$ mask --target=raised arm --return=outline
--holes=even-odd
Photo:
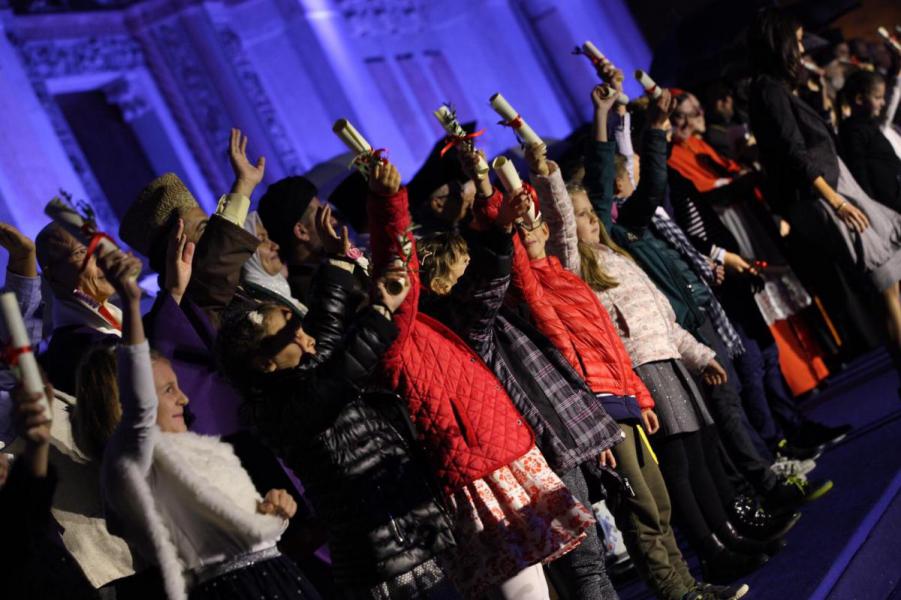
[[[659,98],[650,101],[647,115],[649,127],[643,136],[641,158],[641,175],[637,188],[630,198],[619,207],[618,223],[631,228],[644,228],[649,226],[656,208],[661,205],[665,197],[667,181],[667,147],[665,127],[677,104],[668,89],[663,89]]]
[[[206,312],[214,322],[218,322],[218,316],[231,301],[239,285],[242,266],[253,255],[260,243],[256,237],[243,228],[250,205],[250,196],[263,177],[265,169],[265,159],[261,156],[254,166],[246,158],[247,137],[236,129],[232,129],[229,146],[229,158],[235,177],[231,192],[221,197],[217,207],[197,245],[193,261],[194,268],[193,277],[186,291],[187,297]]]
[[[125,460],[137,466],[142,473],[147,473],[151,465],[158,402],[151,366],[149,345],[145,338],[140,309],[141,292],[133,273],[140,270],[141,262],[134,257],[117,250],[101,257],[98,263],[108,279],[114,286],[123,302],[123,343],[117,350],[119,399],[122,410],[122,416],[104,451],[104,465],[114,466]]]
[[[528,149],[527,154],[530,170],[530,181],[537,192],[543,217],[549,228],[550,235],[547,241],[547,251],[558,258],[564,267],[574,273],[580,274],[580,260],[578,250],[578,240],[575,217],[571,200],[560,170],[555,162],[546,160],[546,146],[540,145]]]
[[[403,302],[394,313],[393,320],[398,329],[398,337],[384,356],[384,361],[389,365],[398,361],[403,348],[410,336],[417,316],[420,290],[418,258],[416,252],[416,242],[410,229],[412,223],[409,211],[407,192],[401,185],[400,175],[394,165],[386,161],[375,165],[370,176],[370,191],[367,201],[367,207],[370,225],[370,242],[372,253],[374,274],[382,274],[398,269],[411,288]]]

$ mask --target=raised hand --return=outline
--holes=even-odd
[[[34,242],[22,233],[13,225],[0,222],[0,245],[9,252],[8,269],[12,272],[25,277],[37,277],[36,251]]]
[[[394,165],[386,160],[384,160],[375,164],[370,174],[369,185],[371,191],[375,194],[383,196],[392,196],[397,193],[401,185],[401,177],[398,171]]]
[[[525,156],[531,172],[540,176],[547,176],[550,172],[547,160],[547,147],[544,143],[530,144],[526,149]]]
[[[648,108],[648,123],[651,128],[660,129],[664,129],[667,121],[675,110],[678,102],[672,95],[669,89],[663,88],[660,96],[656,99],[651,99]]]
[[[115,289],[124,303],[139,303],[142,293],[137,283],[137,276],[140,272],[142,267],[141,261],[132,255],[124,253],[120,250],[116,249],[99,258],[97,263],[110,283]]]
[[[596,112],[601,113],[608,113],[615,103],[616,101],[617,94],[612,91],[609,85],[597,85],[592,89],[591,98]]]
[[[266,495],[262,501],[258,503],[258,513],[277,516],[287,520],[293,517],[296,512],[297,506],[296,502],[288,492],[282,489],[272,489]]]
[[[495,221],[496,225],[502,228],[508,228],[519,219],[526,215],[533,201],[530,191],[525,186],[513,194],[505,193]]]
[[[192,263],[195,246],[194,242],[188,241],[183,220],[179,218],[177,226],[170,235],[167,248],[167,257],[164,287],[179,305],[190,281],[192,271]]]
[[[235,181],[232,188],[232,193],[244,195],[249,198],[257,185],[262,181],[265,171],[265,157],[260,156],[255,165],[251,164],[246,156],[246,150],[248,139],[239,129],[232,128],[231,132],[228,151],[230,163],[235,176]]]
[[[380,278],[375,281],[374,297],[376,303],[383,304],[392,314],[402,305],[408,294],[411,288],[411,282],[405,268],[399,260],[394,263]]]

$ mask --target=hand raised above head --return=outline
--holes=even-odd
[[[0,245],[10,253],[11,257],[17,255],[35,253],[35,243],[18,229],[11,224],[0,222]]]
[[[530,171],[540,176],[547,176],[550,172],[547,160],[547,146],[543,143],[530,144],[526,149],[525,155]]]
[[[136,301],[140,300],[142,292],[137,283],[137,277],[142,267],[141,261],[132,255],[124,253],[118,248],[105,254],[96,261],[110,283],[125,302]]]
[[[485,156],[481,150],[475,148],[467,149],[457,146],[458,157],[461,167],[468,178],[474,181],[478,181],[481,177],[479,171],[480,166]]]
[[[255,187],[262,181],[265,171],[265,157],[260,156],[255,165],[250,163],[246,155],[246,150],[248,139],[239,129],[232,128],[230,136],[228,153],[230,162],[235,178],[235,182],[232,189],[232,193],[239,193],[249,197]]]
[[[384,274],[375,281],[373,294],[374,302],[383,305],[393,314],[403,303],[410,291],[411,287],[410,277],[401,261],[395,261],[395,264],[389,267]]]
[[[386,160],[382,160],[374,165],[370,173],[369,184],[370,190],[377,195],[386,196],[392,196],[397,193],[401,185],[401,177],[396,167],[390,162]]]
[[[648,108],[648,122],[650,127],[659,129],[663,128],[665,123],[671,116],[675,110],[678,102],[673,96],[670,90],[663,88],[659,97],[650,101]]]
[[[601,112],[608,112],[616,102],[617,94],[607,84],[604,84],[595,86],[592,90],[591,95],[592,102],[596,111]]]
[[[37,276],[36,250],[34,241],[29,238],[11,224],[0,222],[0,245],[8,251],[9,255],[8,267],[10,271],[19,275],[33,277]]]
[[[527,214],[533,202],[532,196],[529,190],[525,186],[514,193],[505,193],[496,218],[495,223],[500,227],[508,227]]]

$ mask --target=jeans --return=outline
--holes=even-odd
[[[800,412],[789,391],[780,367],[778,347],[774,341],[767,344],[759,342],[746,335],[740,324],[734,325],[747,351],[735,359],[735,366],[742,383],[744,406],[751,424],[758,432],[771,451],[775,449],[780,440],[787,436],[792,437],[798,432],[801,422]]]
[[[553,562],[549,566],[551,578],[555,586],[566,600],[617,600],[618,596],[607,575],[603,548],[596,526],[587,530],[587,536],[578,547]],[[560,475],[561,480],[565,483],[571,494],[581,503],[587,507],[591,507],[588,488],[585,478],[580,468],[576,467]]]
[[[699,340],[717,353],[716,359],[726,369],[728,379],[726,384],[718,386],[703,385],[708,407],[714,418],[726,456],[736,466],[741,478],[733,478],[733,484],[740,489],[744,488],[743,479],[750,483],[757,492],[764,493],[769,491],[779,482],[769,467],[769,450],[752,425],[742,401],[742,395],[755,393],[744,385],[744,380],[739,384],[738,363],[734,366],[722,341],[716,333],[709,319],[705,319],[698,331]],[[742,394],[737,391],[736,384],[741,386]],[[753,342],[743,339],[746,345]]]

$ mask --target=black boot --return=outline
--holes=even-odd
[[[747,575],[766,563],[769,558],[764,554],[753,556],[734,552],[728,548],[717,538],[716,534],[711,534],[701,542],[699,550],[704,580],[712,583],[721,584],[728,583]]]
[[[719,539],[729,548],[734,551],[750,555],[765,554],[770,556],[774,555],[783,548],[785,544],[783,539],[779,538],[771,542],[764,542],[748,537],[742,536],[731,523],[727,521],[717,532]]]
[[[735,500],[729,510],[730,520],[741,535],[745,537],[749,537],[758,541],[769,542],[782,538],[797,522],[801,515],[797,512],[777,517],[768,512],[752,497],[740,495]]]

